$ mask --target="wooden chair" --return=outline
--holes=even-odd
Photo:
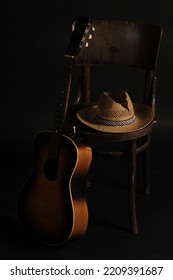
[[[106,133],[97,131],[86,126],[77,120],[76,113],[81,107],[87,106],[92,103],[92,93],[95,89],[91,88],[92,80],[92,68],[97,69],[96,66],[104,66],[105,70],[105,80],[106,78],[106,68],[112,66],[111,71],[117,71],[117,66],[122,68],[128,66],[126,70],[133,66],[137,69],[144,69],[144,86],[142,95],[142,102],[151,107],[155,116],[155,98],[156,76],[156,68],[162,31],[160,26],[123,21],[93,20],[92,23],[93,27],[85,45],[84,44],[75,61],[76,65],[81,68],[79,91],[79,96],[75,105],[70,107],[68,113],[67,121],[76,126],[77,133],[84,136],[89,140],[91,145],[96,142],[101,142],[106,143],[111,142],[115,143],[120,142],[127,142],[127,151],[96,151],[101,155],[115,156],[128,155],[128,176],[129,198],[129,209],[131,229],[133,234],[138,234],[139,230],[137,221],[136,208],[136,155],[143,150],[143,181],[145,194],[150,194],[150,184],[149,175],[150,171],[149,164],[149,155],[150,133],[153,129],[156,122],[156,117],[146,127],[142,128],[137,131],[128,133]],[[116,73],[112,83],[116,86]],[[131,98],[133,102],[133,92],[130,92]],[[127,86],[124,83],[124,88]]]

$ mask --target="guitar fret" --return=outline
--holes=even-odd
[[[53,114],[60,114],[64,115],[65,109],[65,104],[62,103],[64,102],[58,102],[60,103],[56,104],[56,112]]]
[[[54,113],[55,118],[59,116],[62,117],[60,116],[64,116],[64,112],[65,111],[61,112],[58,111]]]
[[[54,120],[53,125],[53,129],[51,130],[57,134],[58,133],[62,133],[63,132],[63,128],[62,121],[61,122],[57,122]]]
[[[59,123],[61,122],[55,122],[54,120],[52,132],[53,131],[56,133],[62,133],[63,131],[63,125]]]
[[[55,150],[59,147],[60,139],[60,135],[57,136],[59,137],[55,137],[55,135],[51,137],[51,148]]]
[[[63,89],[62,91],[58,93],[57,98],[58,100],[59,97],[63,99],[64,100],[66,100],[67,97]]]
[[[66,98],[67,96],[68,91],[67,91],[66,87],[61,87],[61,89],[58,93],[57,91],[57,96],[60,96],[58,95],[63,96]]]
[[[62,121],[63,123],[64,117],[60,118],[56,118],[53,123],[53,130],[56,131],[56,130],[60,131],[62,127],[62,131],[63,130],[63,126],[61,125]]]
[[[64,118],[64,115],[57,115],[59,116],[54,116],[55,120],[54,123],[58,124],[58,122],[62,122]]]
[[[65,108],[64,104],[60,103],[59,103],[55,105],[56,111],[55,110],[54,114],[60,113],[58,114],[64,114],[64,110]]]
[[[53,131],[57,134],[62,134],[63,132],[63,128],[59,126],[59,125],[54,123],[53,127]],[[53,137],[58,139],[58,137],[55,136]]]
[[[62,86],[60,91],[57,93],[63,95],[67,94],[67,90],[66,87]]]
[[[64,94],[62,93],[64,92],[63,90],[61,94],[60,92],[57,96],[57,100],[60,101],[58,99],[62,100],[60,99],[65,100],[66,100],[67,96]]]

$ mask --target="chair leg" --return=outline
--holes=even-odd
[[[131,140],[130,142],[129,140],[129,145],[128,149],[129,153],[128,158],[128,174],[129,192],[129,207],[130,219],[131,229],[133,234],[136,235],[139,233],[137,221],[136,208],[136,140]]]
[[[150,193],[150,167],[149,152],[149,144],[145,150],[144,150],[142,154],[143,158],[143,179],[144,193],[147,195],[151,194]],[[150,140],[149,138],[148,140]]]

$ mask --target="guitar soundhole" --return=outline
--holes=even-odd
[[[47,179],[51,181],[52,181],[56,180],[57,176],[57,160],[53,159],[47,159],[44,165],[44,173]]]

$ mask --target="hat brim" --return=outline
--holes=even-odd
[[[97,105],[96,105],[82,109],[77,112],[77,116],[78,118],[81,122],[89,127],[99,131],[111,133],[120,133],[133,132],[141,129],[147,126],[153,120],[154,116],[152,109],[148,106],[144,104],[133,103],[135,115],[135,121],[132,123],[127,125],[117,126],[107,125],[99,123],[96,119],[96,111]]]

